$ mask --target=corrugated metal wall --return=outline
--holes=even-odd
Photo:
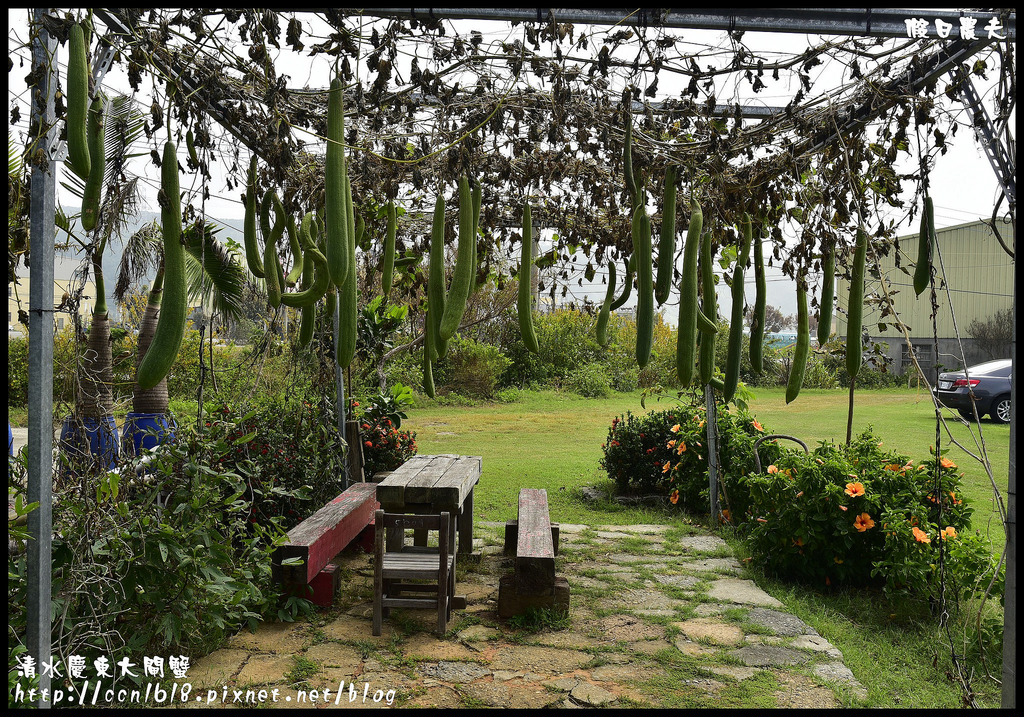
[[[938,311],[935,318],[938,338],[955,338],[958,329],[961,337],[968,338],[967,326],[974,320],[984,321],[997,312],[1009,308],[1013,303],[1012,288],[1013,262],[1000,246],[989,228],[979,221],[937,230],[937,242],[942,259],[935,258]],[[896,312],[908,327],[912,339],[931,339],[933,332],[930,290],[923,292],[920,297],[915,297],[912,280],[918,241],[916,234],[899,238],[901,269],[896,269],[894,254],[880,260],[880,269],[888,284]],[[864,323],[873,339],[902,338],[902,332],[892,324],[891,315],[883,320],[889,325],[883,333],[877,327],[881,312],[879,304],[866,303],[864,309]],[[846,309],[849,291],[847,282],[840,279],[837,283],[837,304],[843,311],[836,313],[835,330],[841,336],[846,336]],[[878,280],[872,277],[869,270],[865,285],[866,295],[881,294]],[[1012,225],[1007,222],[999,226],[1005,242],[1012,247],[1013,237]],[[945,287],[939,282],[945,276]]]

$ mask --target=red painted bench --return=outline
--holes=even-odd
[[[287,542],[277,547],[272,555],[272,577],[275,583],[281,584],[289,593],[308,598],[322,607],[330,607],[337,589],[338,574],[330,561],[363,533],[373,520],[374,512],[379,506],[376,497],[376,485],[372,483],[355,483],[325,506],[290,530]],[[290,559],[299,559],[293,564],[283,564]]]
[[[511,552],[511,540],[514,536],[515,543],[514,574],[503,576],[499,582],[498,614],[503,618],[524,613],[531,608],[546,608],[567,614],[569,607],[569,587],[565,578],[555,577],[556,536],[549,516],[546,489],[520,489],[518,503],[518,517],[514,529],[506,525],[506,552]]]

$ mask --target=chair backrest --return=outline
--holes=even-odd
[[[441,556],[448,556],[450,521],[450,515],[447,511],[440,514],[415,514],[385,513],[381,508],[375,512],[375,544],[378,554],[383,554],[384,548],[385,529],[390,528],[403,531],[407,529],[434,531],[439,531],[438,539]]]

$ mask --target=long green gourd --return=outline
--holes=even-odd
[[[926,195],[924,201],[924,208],[920,222],[918,256],[913,282],[915,293],[918,297],[927,287],[930,279],[931,267],[931,249],[935,240],[934,217],[934,209],[932,198]]]
[[[326,255],[330,269],[332,282],[339,288],[343,286],[349,274],[347,263],[349,258],[348,245],[348,222],[345,191],[347,169],[344,148],[344,121],[343,86],[341,78],[337,77],[331,83],[329,91],[327,141],[325,165]]]
[[[443,313],[446,297],[444,259],[445,199],[439,190],[435,204],[429,253],[428,282],[428,322],[427,327],[431,334],[431,360],[437,360],[444,352],[447,343],[440,340],[440,320]]]
[[[859,227],[857,231],[854,259],[851,271],[850,291],[848,306],[848,326],[846,346],[846,370],[851,379],[856,377],[862,362],[862,342],[861,337],[865,274],[867,242],[867,234]]]
[[[351,238],[348,243],[348,275],[343,286],[339,290],[339,334],[338,363],[341,368],[347,368],[351,363],[355,355],[356,349],[358,318],[358,289],[356,271],[355,247],[357,239],[364,230],[363,217],[359,217],[358,225],[349,233]],[[346,175],[346,200],[351,208],[351,193],[349,181]],[[349,228],[353,229],[351,222]]]
[[[429,307],[425,318],[424,341],[424,345],[422,363],[423,383],[424,393],[431,398],[435,398],[435,389],[432,370],[432,361],[431,356],[435,351],[433,344],[433,340],[434,332],[430,330],[431,322],[430,311]]]
[[[275,215],[274,225],[265,234],[263,262],[265,270],[265,281],[269,304],[276,309],[281,305],[281,298],[283,290],[283,275],[277,251],[277,242],[283,234],[285,219],[283,209],[279,199],[272,190],[268,190],[264,198],[264,205],[273,207]]]
[[[535,354],[539,353],[539,346],[533,323],[532,310],[531,284],[530,277],[533,263],[532,254],[532,221],[530,203],[524,200],[522,223],[521,260],[518,275],[518,285],[517,308],[519,327],[524,344],[529,351]]]
[[[86,43],[84,29],[80,24],[76,23],[70,27],[68,49],[69,53],[68,60],[66,118],[68,157],[72,169],[82,180],[87,180],[91,171],[91,161],[87,131],[89,100],[89,73]]]
[[[786,391],[786,404],[791,402],[798,396],[804,378],[809,352],[810,339],[807,288],[802,274],[797,280],[797,334],[791,370]]]
[[[817,332],[817,339],[819,346],[827,343],[831,334],[831,327],[834,309],[835,257],[834,248],[827,246],[823,247],[822,268],[823,273]]]
[[[256,278],[264,278],[264,269],[258,245],[256,229],[257,225],[257,201],[256,197],[257,189],[257,157],[255,153],[251,158],[246,188],[244,221],[243,228],[243,235],[246,259],[250,271]]]
[[[671,166],[666,169],[661,232],[659,239],[658,262],[658,269],[656,282],[655,297],[659,306],[664,304],[669,297],[674,267],[675,238],[676,226],[676,168]]]
[[[716,287],[714,279],[713,257],[711,236],[709,232],[705,232],[701,238],[700,261],[701,285],[702,293],[701,306],[702,312],[712,321],[717,320],[717,302]],[[700,343],[698,359],[701,385],[706,387],[713,377],[715,365],[715,334],[701,333],[699,337]]]
[[[610,308],[613,302],[614,298],[616,279],[616,272],[615,263],[609,257],[608,266],[608,286],[606,292],[606,296],[599,314],[596,329],[597,340],[600,346],[606,346],[608,343],[608,336],[607,331],[610,315]]]
[[[393,201],[389,200],[386,207],[387,215],[387,227],[384,244],[382,274],[382,293],[386,304],[392,287],[395,266],[395,245],[397,229],[397,210]]]
[[[298,339],[300,348],[306,348],[312,340],[315,328],[316,300],[301,308]],[[329,283],[329,270],[324,256],[321,266],[314,267],[314,262],[310,256],[308,260],[304,258],[302,275],[299,283],[300,293],[308,290],[313,284],[315,279],[314,274],[317,270],[325,277],[324,286],[324,294]],[[303,247],[316,249],[316,241],[311,234],[316,228],[312,212],[305,214],[299,228],[299,234]]]
[[[682,387],[688,387],[692,380],[696,354],[698,304],[698,260],[703,224],[702,210],[696,199],[691,197],[691,217],[683,252],[683,263],[680,290],[677,337],[676,370]]]
[[[766,282],[763,255],[762,240],[759,235],[753,243],[754,256],[755,294],[754,308],[750,331],[750,340],[749,353],[752,371],[756,374],[760,374],[763,369],[763,345],[765,329],[766,311]]]
[[[97,96],[90,107],[88,118],[88,138],[91,167],[84,189],[82,207],[82,226],[85,231],[90,232],[95,229],[98,220],[105,169],[105,152],[104,141],[105,137],[104,122],[104,114],[105,104],[102,96]]]
[[[638,297],[637,310],[637,330],[636,357],[639,368],[644,368],[649,362],[653,345],[654,309],[653,265],[650,220],[645,207],[638,205],[634,213],[633,232],[634,244],[634,253],[636,257]]]
[[[285,282],[286,286],[294,286],[303,273],[303,264],[304,258],[302,246],[294,215],[289,215],[287,219],[287,233],[290,250],[292,254],[293,264],[292,268],[285,278]]]
[[[628,108],[625,113],[626,115],[625,132],[624,149],[624,172],[625,180],[630,197],[636,202],[636,182],[634,174],[632,158],[632,118]]]
[[[439,336],[442,341],[447,341],[452,337],[458,328],[464,313],[475,268],[472,264],[472,255],[474,242],[473,231],[473,211],[471,194],[468,178],[462,175],[459,185],[459,241],[452,283],[447,296],[440,324]]]
[[[609,310],[613,311],[621,307],[630,297],[635,274],[636,260],[634,253],[626,262],[626,275],[622,293],[612,304]]]
[[[299,234],[305,247],[302,278],[302,291],[282,294],[281,303],[287,306],[297,308],[304,308],[313,306],[317,301],[325,295],[330,285],[330,277],[326,257],[320,252],[310,234],[313,230],[312,213],[307,213],[303,219]]]
[[[479,239],[479,218],[482,201],[482,186],[479,181],[473,181],[471,189],[471,199],[473,207],[472,256],[473,277],[470,289],[470,293],[475,292],[479,272],[477,270],[479,264],[477,243]]]
[[[159,194],[164,251],[164,282],[160,313],[153,339],[137,370],[136,381],[141,389],[146,390],[153,388],[168,374],[176,358],[183,339],[187,310],[187,288],[184,249],[181,243],[182,225],[176,146],[169,141],[164,144],[161,172],[161,190]]]
[[[732,306],[728,350],[724,382],[724,396],[727,402],[732,400],[738,385],[742,348],[742,333],[744,294],[743,276],[752,240],[752,225],[750,215],[745,213],[742,219],[740,244],[733,276],[732,289]]]

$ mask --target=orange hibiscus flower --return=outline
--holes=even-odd
[[[666,461],[662,470],[663,473],[667,472],[671,469],[671,465],[670,461]]]
[[[779,473],[779,470],[777,466],[773,464],[774,465],[770,465],[767,469],[767,473],[770,474],[775,474]]]
[[[676,504],[679,499],[679,494],[678,490],[673,490],[670,495],[669,499],[672,504]]]
[[[875,524],[870,515],[866,513],[862,513],[855,519],[854,526],[859,532],[864,532],[872,528]]]
[[[865,493],[864,487],[862,483],[857,482],[855,483],[847,483],[846,488],[844,492],[851,497],[858,497],[864,495]]]
[[[680,424],[675,424],[671,429],[670,428],[671,432],[676,433],[680,430]]]
[[[764,432],[763,428],[755,418],[753,421],[752,419],[752,425],[756,430],[760,432]]]
[[[947,458],[943,457],[940,460],[940,465],[944,468],[957,468],[957,465],[951,460]]]
[[[953,526],[949,526],[943,530],[939,536],[943,539],[952,538],[956,538],[957,536],[956,530]]]
[[[912,530],[915,540],[922,543],[930,543],[930,539],[928,535],[918,527],[914,526]]]

